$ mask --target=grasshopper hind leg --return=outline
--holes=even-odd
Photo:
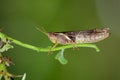
[[[49,54],[51,54],[52,50],[58,45],[57,41],[50,49],[48,53]]]

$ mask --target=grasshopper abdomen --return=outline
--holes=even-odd
[[[109,28],[106,28],[102,29],[96,29],[85,31],[81,31],[77,33],[79,34],[76,34],[75,41],[77,43],[93,43],[98,42],[108,37],[109,35]]]
[[[48,33],[48,36],[50,40],[54,43],[63,44],[64,45],[68,44],[72,44],[87,43],[93,43],[98,42],[108,37],[109,35],[109,28],[105,28],[101,29],[95,29],[83,31],[77,31],[63,32],[52,32]]]

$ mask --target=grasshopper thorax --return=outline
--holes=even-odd
[[[63,33],[58,33],[60,32],[56,33],[58,32],[50,32],[48,35],[49,38],[53,43],[64,44],[62,45],[69,44],[73,41],[68,37],[68,36]]]

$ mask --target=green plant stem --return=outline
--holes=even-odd
[[[46,48],[38,47],[28,44],[22,42],[7,36],[4,34],[0,32],[0,37],[4,37],[10,40],[15,44],[29,49],[39,52],[49,52],[51,48]],[[79,47],[85,47],[94,48],[98,53],[100,51],[98,47],[94,44],[77,44],[74,46]],[[63,45],[59,47],[57,47],[51,50],[52,51],[57,51],[63,49],[73,48],[73,45]]]

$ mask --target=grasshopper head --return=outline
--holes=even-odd
[[[48,35],[48,37],[51,41],[53,43],[57,43],[57,38],[55,33],[54,32],[50,32]]]

